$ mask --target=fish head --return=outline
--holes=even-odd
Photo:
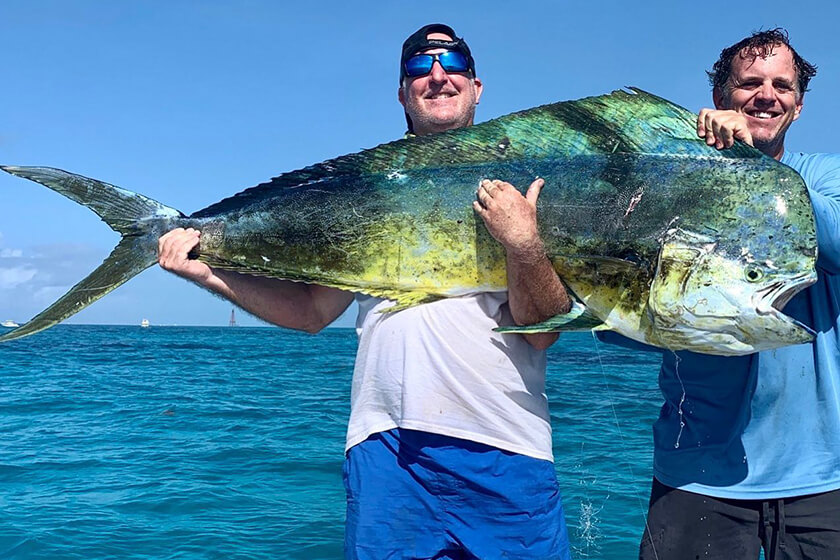
[[[752,250],[733,251],[731,244],[715,239],[678,230],[671,230],[663,244],[649,295],[648,308],[651,342],[665,348],[728,356],[741,355],[812,341],[814,333],[810,328],[782,312],[783,307],[795,294],[816,282],[815,262],[816,252],[813,245],[798,250],[780,243],[756,243]]]

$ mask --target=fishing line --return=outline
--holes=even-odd
[[[598,339],[594,331],[590,331],[593,339],[602,375],[604,385],[607,390],[607,394],[617,430],[623,447],[626,453],[630,450],[622,431],[615,407],[613,394],[607,378],[605,368],[603,362]],[[640,514],[644,521],[645,530],[652,538],[647,518],[647,508],[638,494],[638,490],[634,490],[634,494],[638,503]],[[627,466],[631,476],[631,480],[635,480],[636,476],[631,464],[628,460]],[[651,537],[651,546],[656,560],[660,559],[659,558]]]
[[[675,450],[679,448],[681,436],[685,427],[684,414],[682,407],[686,397],[685,387],[679,373],[679,366],[681,359],[672,349],[671,352],[675,358],[674,367],[675,374],[681,386],[681,397],[678,406],[679,430],[676,441],[674,445]]]

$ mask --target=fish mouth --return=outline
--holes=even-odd
[[[797,293],[814,284],[817,280],[817,275],[814,271],[803,273],[787,280],[772,283],[756,293],[758,299],[756,309],[759,314],[766,315],[772,315],[784,321],[795,325],[813,335],[814,330],[782,312],[784,308]]]

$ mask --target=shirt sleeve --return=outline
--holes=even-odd
[[[821,157],[808,164],[803,175],[808,187],[815,216],[818,247],[818,257],[817,266],[832,274],[840,274],[840,154],[819,154]]]

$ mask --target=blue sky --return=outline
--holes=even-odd
[[[837,2],[597,2],[484,1],[480,2],[252,1],[223,2],[151,1],[146,2],[3,0],[0,28],[0,164],[55,166],[134,190],[189,213],[280,173],[397,138],[404,132],[403,113],[396,99],[400,45],[405,37],[423,24],[440,21],[452,25],[471,45],[485,89],[477,115],[478,122],[539,104],[600,94],[632,84],[697,111],[711,102],[705,74],[723,47],[760,28],[786,27],[797,50],[820,69],[805,99],[804,113],[788,134],[788,150],[840,152],[840,141],[834,133],[840,66],[836,36],[840,12]],[[3,174],[0,178],[0,319],[29,320],[97,266],[117,242],[117,236],[91,212],[36,184]],[[153,324],[226,325],[232,305],[154,267],[67,321],[74,323],[136,324],[146,316]],[[337,324],[352,325],[352,308]],[[242,312],[240,324],[260,324]]]

